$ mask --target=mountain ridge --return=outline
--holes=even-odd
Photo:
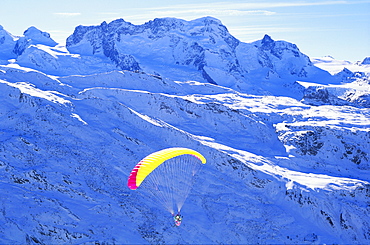
[[[133,25],[122,20],[113,21],[108,24],[104,22],[99,26],[79,28],[67,39],[67,48],[72,52],[78,53],[87,50],[93,50],[89,54],[102,53],[99,49],[103,49],[105,55],[117,63],[117,55],[132,55],[137,59],[153,60],[151,63],[159,63],[168,68],[177,68],[173,65],[187,66],[201,73],[197,78],[201,77],[208,82],[226,86],[245,85],[248,81],[243,78],[249,76],[250,71],[257,69],[256,74],[260,73],[264,69],[266,74],[274,73],[276,78],[283,77],[287,72],[290,76],[307,77],[307,69],[311,69],[311,64],[308,57],[300,53],[296,45],[287,44],[283,41],[275,42],[267,34],[261,42],[265,42],[269,37],[270,47],[257,42],[250,44],[242,43],[230,34],[221,22],[210,17],[206,17],[189,22],[173,18],[161,19],[156,19],[141,25]],[[137,42],[143,42],[156,52],[143,49],[138,50],[130,45],[136,45]],[[277,64],[285,56],[292,61],[289,68]],[[242,57],[247,52],[256,54],[248,61]],[[94,43],[82,39],[82,32],[88,40],[90,35],[94,35]],[[152,72],[149,64],[144,64],[149,68],[142,71]],[[136,67],[125,67],[133,71]],[[259,64],[257,67],[248,63]],[[293,55],[285,54],[290,51]],[[267,75],[263,78],[271,79]],[[136,40],[132,44],[131,39]],[[85,30],[80,33],[79,29]],[[216,78],[221,75],[222,79]]]
[[[32,49],[24,56],[19,57],[20,64],[26,66],[57,75],[66,75],[73,74],[67,65],[61,61],[69,58],[68,63],[75,63],[82,76],[92,72],[92,67],[105,67],[100,63],[106,63],[106,72],[116,69],[136,71],[142,71],[153,74],[166,72],[166,77],[174,79],[203,81],[239,89],[254,87],[256,91],[262,89],[249,81],[255,79],[270,81],[274,83],[290,80],[292,84],[294,79],[307,77],[310,81],[309,74],[314,75],[318,72],[323,76],[325,72],[312,66],[307,56],[300,53],[296,45],[286,43],[282,41],[275,42],[270,38],[272,50],[266,49],[266,45],[262,47],[257,42],[250,44],[241,42],[231,35],[225,26],[217,19],[210,17],[206,17],[191,21],[186,21],[174,18],[156,19],[141,25],[134,25],[121,19],[108,23],[104,22],[98,26],[79,26],[67,40],[66,45],[68,52],[56,49],[51,38],[51,46],[41,42],[35,47],[24,41],[20,38],[16,44],[16,48],[10,49],[9,53],[21,55],[28,45]],[[145,44],[139,50],[136,45],[141,42]],[[75,57],[77,55],[81,57],[81,61]],[[40,32],[42,37],[47,34]],[[188,68],[189,72],[183,73]],[[288,62],[282,58],[291,60]],[[325,77],[330,80],[330,76]],[[173,70],[172,74],[168,73]],[[87,63],[90,67],[86,67]]]

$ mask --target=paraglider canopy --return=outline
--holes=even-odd
[[[176,206],[178,215],[184,202],[189,194],[193,184],[193,178],[202,165],[206,163],[205,157],[198,152],[194,150],[186,148],[175,147],[162,150],[152,153],[140,161],[133,169],[128,179],[127,185],[132,190],[137,190],[140,186],[140,192],[145,194],[145,196],[150,196],[159,203],[160,203],[175,217],[174,207]],[[181,219],[176,222],[181,225]]]
[[[192,155],[200,160],[204,164],[206,163],[206,159],[199,153],[193,150],[186,148],[170,148],[155,152],[149,155],[143,159],[136,165],[132,171],[128,180],[128,187],[133,190],[137,189],[146,177],[155,169],[161,164],[165,161],[178,156],[186,154]]]

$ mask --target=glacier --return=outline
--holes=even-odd
[[[368,175],[370,168],[370,66],[367,58],[355,64],[328,57],[311,58],[300,52],[296,45],[285,41],[275,41],[268,35],[253,43],[244,43],[231,35],[221,21],[210,16],[190,21],[173,18],[159,18],[137,26],[121,19],[95,26],[78,26],[64,45],[56,43],[49,34],[34,27],[28,28],[22,36],[14,36],[0,26],[0,188],[2,195],[0,203],[0,244],[258,244],[321,244],[325,243],[364,244],[370,242],[370,181]],[[140,189],[133,191],[127,187],[128,175],[137,162],[154,151],[175,146],[195,149],[206,157],[207,163],[196,177],[193,189],[182,210],[184,224],[174,228],[171,215],[141,194]]]

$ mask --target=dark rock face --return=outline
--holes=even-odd
[[[333,95],[329,92],[327,88],[318,86],[309,86],[305,91],[303,98],[303,102],[307,104],[314,105],[349,105],[350,103]]]
[[[90,55],[105,56],[109,58],[122,70],[137,71],[141,70],[140,65],[132,55],[128,54],[123,54],[118,51],[116,44],[117,38],[119,34],[126,33],[130,30],[130,23],[127,23],[120,19],[112,22],[108,25],[105,21],[99,26],[78,26],[75,30],[73,34],[67,40],[66,44],[67,48],[69,48],[71,52],[75,52]],[[72,46],[77,45],[83,41],[87,43],[90,48],[87,50],[82,50],[78,48],[71,48]],[[119,26],[121,27],[117,32],[116,28]],[[123,27],[122,24],[126,24]]]
[[[320,143],[320,138],[319,134],[318,134],[313,131],[308,131],[303,134],[297,136],[295,142],[297,146],[298,146],[300,150],[302,155],[311,155],[315,156],[325,143],[321,142]]]

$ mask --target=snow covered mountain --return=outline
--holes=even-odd
[[[120,20],[96,26],[79,26],[67,40],[66,47],[56,44],[48,34],[32,27],[19,38],[0,28],[0,188],[2,195],[0,203],[0,244],[55,244],[59,243],[110,244],[237,243],[370,243],[369,196],[370,147],[369,74],[364,71],[347,69],[339,73],[330,73],[320,68],[326,60],[311,59],[300,52],[296,45],[283,41],[275,41],[268,35],[253,43],[243,43],[228,33],[227,28],[217,19],[208,17],[190,21],[168,18],[156,19],[139,26]],[[207,163],[197,176],[193,189],[182,211],[184,218],[181,227],[173,227],[171,215],[155,203],[145,201],[139,190],[131,192],[126,185],[129,173],[139,160],[157,150],[176,146],[196,149],[206,157]],[[365,61],[357,66],[368,66]]]
[[[317,66],[323,69],[328,70],[339,83],[335,84],[325,84],[327,85],[320,84],[300,83],[307,88],[304,96],[304,100],[306,103],[319,104],[345,105],[349,105],[370,108],[370,92],[368,87],[370,74],[370,66],[367,62],[368,58],[366,58],[361,62],[352,63],[348,61],[342,61],[336,60],[332,57],[325,57],[321,58],[313,58],[313,63]]]
[[[156,19],[141,25],[134,25],[121,19],[108,23],[104,22],[99,26],[79,26],[67,40],[66,46],[71,53],[75,53],[109,58],[121,69],[134,71],[138,70],[167,77],[176,80],[187,80],[191,79],[234,88],[238,90],[261,90],[260,86],[255,83],[255,79],[267,81],[291,83],[298,79],[309,80],[318,74],[323,79],[330,79],[325,72],[313,66],[308,57],[300,52],[296,45],[282,41],[274,41],[267,35],[260,41],[253,43],[245,43],[241,42],[231,35],[226,28],[218,19],[208,17],[191,21],[169,18]]]

